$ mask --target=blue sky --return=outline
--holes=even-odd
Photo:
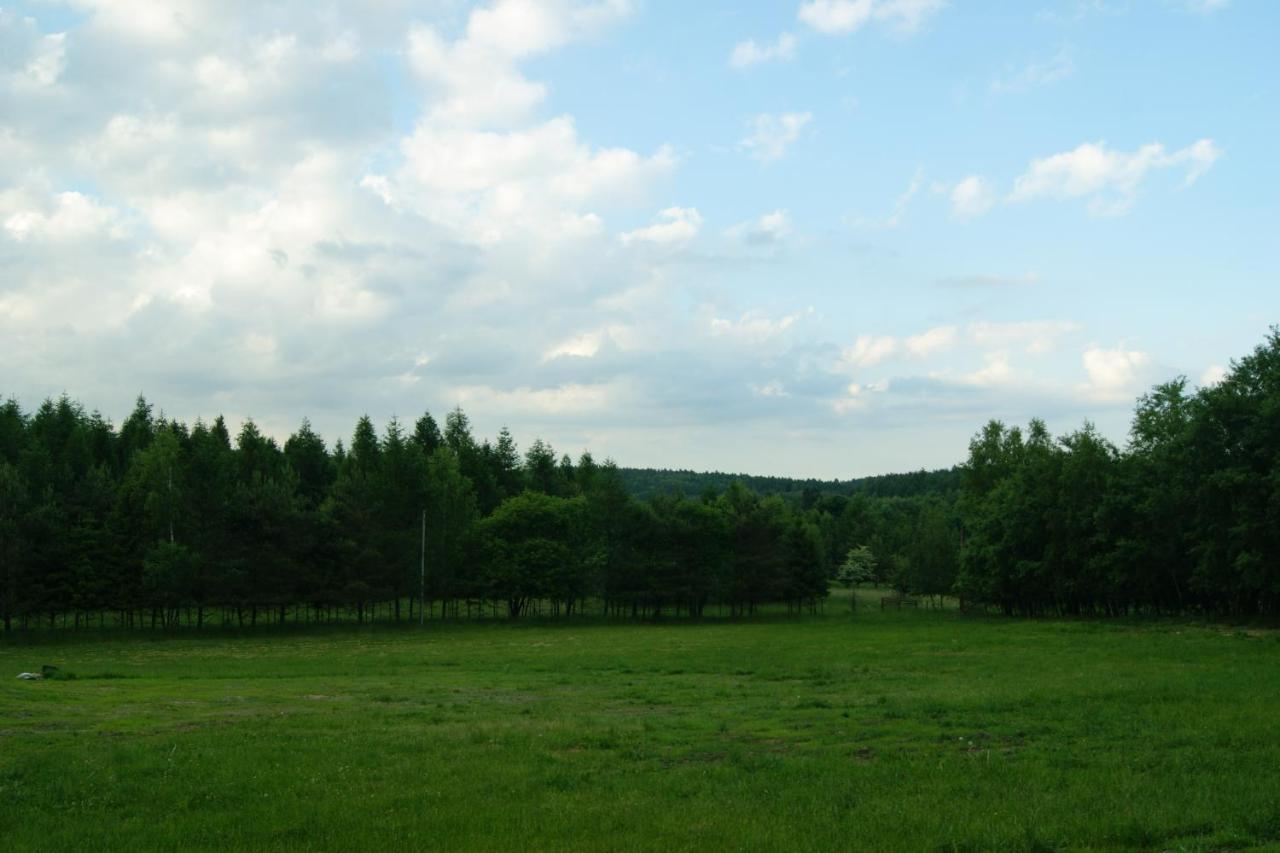
[[[932,0],[800,0],[752,4],[647,0],[381,0],[375,3],[44,0],[0,4],[0,330],[7,340],[0,389],[28,405],[63,391],[118,419],[142,390],[174,417],[250,417],[283,439],[305,414],[331,439],[346,435],[359,414],[408,419],[462,405],[485,436],[507,424],[524,445],[537,436],[574,455],[585,448],[623,463],[836,477],[954,464],[985,419],[1045,417],[1059,433],[1090,419],[1121,444],[1136,394],[1177,374],[1208,384],[1280,320],[1277,259],[1280,6],[1246,0],[1066,0],[1021,4]]]

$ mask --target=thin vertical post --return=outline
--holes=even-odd
[[[425,610],[426,606],[425,591],[425,545],[426,523],[426,509],[424,508],[422,512],[421,533],[420,566],[420,625],[425,624]]]

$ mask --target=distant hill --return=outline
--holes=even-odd
[[[960,490],[960,469],[954,468],[882,475],[846,480],[822,480],[683,470],[636,468],[619,468],[622,479],[629,492],[638,499],[644,500],[656,495],[679,493],[695,498],[707,491],[721,492],[736,480],[760,495],[779,495],[789,499],[802,500],[807,493],[813,496],[863,494],[876,497],[910,497],[935,494],[942,495]]]

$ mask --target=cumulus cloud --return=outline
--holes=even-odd
[[[1143,385],[1150,358],[1145,352],[1121,348],[1107,349],[1093,344],[1083,352],[1082,361],[1088,380],[1078,387],[1087,398],[1101,402],[1119,402],[1131,400]]]
[[[431,121],[422,122],[399,145],[404,162],[392,175],[366,175],[363,183],[392,205],[409,209],[440,223],[460,226],[468,238],[488,245],[526,232],[545,238],[576,237],[600,232],[600,216],[582,207],[590,203],[641,197],[646,187],[675,167],[675,156],[669,147],[646,156],[625,148],[594,148],[580,139],[571,117],[561,117],[528,127],[500,132],[438,125]]]
[[[809,0],[799,6],[798,15],[799,20],[817,31],[831,35],[851,33],[872,22],[882,23],[904,32],[912,32],[918,29],[930,18],[946,5],[946,0]]]
[[[42,34],[33,19],[20,16],[0,6],[0,77],[7,86],[32,90],[46,89],[57,83],[65,68],[66,56],[66,34],[62,32]]]
[[[1227,377],[1228,373],[1227,369],[1220,365],[1211,365],[1200,375],[1199,384],[1202,387],[1210,387],[1219,384]]]
[[[621,0],[582,4],[560,0],[499,0],[491,5],[477,8],[469,15],[464,36],[449,42],[432,27],[419,23],[410,30],[408,55],[411,67],[441,99],[430,111],[434,121],[474,125],[504,125],[521,120],[546,97],[545,85],[526,79],[517,66],[520,61],[561,47],[631,13],[629,3]]]
[[[788,212],[784,210],[776,210],[752,220],[736,224],[725,230],[727,237],[751,247],[773,247],[783,243],[792,232],[792,228]]]
[[[543,356],[543,361],[549,361],[561,357],[584,358],[592,358],[599,352],[605,333],[598,331],[593,331],[580,334],[552,346]]]
[[[639,242],[644,242],[662,245],[677,245],[687,243],[697,236],[703,221],[702,217],[695,208],[671,207],[659,212],[658,221],[651,225],[622,234],[620,238],[623,243],[628,245]]]
[[[844,388],[843,393],[832,401],[832,408],[838,415],[846,415],[853,412],[863,411],[869,408],[873,400],[873,395],[889,391],[889,381],[879,381],[871,383],[850,383]]]
[[[1007,352],[999,351],[985,354],[983,367],[961,375],[959,379],[960,383],[983,388],[996,387],[1012,383],[1016,376]]]
[[[886,335],[859,335],[853,345],[845,348],[841,352],[840,360],[842,364],[854,367],[869,367],[880,363],[896,354],[899,349],[899,342],[895,337]]]
[[[789,61],[794,57],[797,41],[794,34],[783,32],[774,43],[758,43],[754,40],[745,40],[736,44],[730,56],[729,63],[730,67],[737,70],[745,70],[759,64],[775,61]]]
[[[904,343],[904,347],[907,353],[916,358],[926,358],[938,352],[946,351],[954,346],[958,340],[958,332],[955,326],[941,326],[930,329],[923,333],[907,338]]]
[[[3,222],[4,231],[15,241],[43,240],[72,242],[99,234],[114,239],[122,239],[127,233],[120,212],[78,192],[67,191],[58,193],[36,209],[18,209],[8,212]]]
[[[812,120],[812,114],[808,112],[800,113],[793,112],[780,114],[761,114],[754,117],[750,123],[752,132],[739,143],[739,147],[751,156],[764,164],[781,159],[786,154],[789,147],[798,140],[803,130]]]
[[[995,204],[996,195],[988,181],[980,176],[974,175],[965,178],[957,183],[950,192],[950,198],[953,215],[962,219],[972,218],[984,214]]]
[[[119,416],[140,388],[175,417],[252,415],[267,430],[283,436],[304,413],[332,439],[344,433],[362,410],[379,420],[462,404],[489,435],[505,421],[522,437],[540,433],[562,448],[633,454],[620,460],[733,466],[749,436],[842,429],[841,412],[870,420],[908,400],[932,367],[965,364],[980,382],[977,349],[1001,350],[1014,365],[1033,338],[982,337],[942,319],[888,334],[857,334],[888,320],[858,317],[836,342],[824,318],[782,290],[755,287],[797,242],[791,213],[767,205],[718,222],[701,198],[665,208],[682,159],[660,139],[639,149],[568,113],[540,72],[550,54],[583,39],[605,38],[631,11],[627,2],[557,0],[327,6],[320,12],[299,0],[244,5],[202,0],[76,0],[58,39],[5,8],[0,16],[0,318],[6,388],[28,405],[60,389]],[[808,112],[756,118],[741,150],[765,162],[787,155],[812,124]],[[939,394],[979,419],[992,409],[956,372]],[[709,228],[726,252],[718,257],[668,249],[704,240]],[[895,224],[924,180],[918,171],[891,212]],[[706,438],[699,446],[687,439],[692,423]],[[870,18],[896,28],[911,18]]]
[[[312,15],[304,4],[244,8],[202,0],[158,4],[83,0],[83,15],[66,38],[43,35],[33,23],[0,9],[0,100],[13,107],[0,131],[0,333],[18,353],[6,364],[9,387],[28,401],[63,387],[92,405],[119,406],[141,388],[187,418],[221,405],[231,417],[254,410],[265,427],[308,412],[317,424],[348,428],[352,411],[386,405],[412,387],[439,406],[469,399],[483,405],[529,406],[530,418],[626,385],[615,377],[537,369],[546,353],[585,355],[649,333],[582,333],[585,319],[621,329],[634,309],[607,304],[612,297],[651,280],[642,263],[610,259],[609,211],[647,205],[648,190],[678,166],[670,148],[644,152],[586,141],[571,116],[540,117],[547,90],[523,71],[525,60],[599,33],[628,14],[627,2],[498,1],[472,9],[456,37],[425,23],[412,26],[399,6]],[[398,82],[420,89],[422,107],[407,132],[395,129],[384,58],[403,53],[411,74]],[[555,318],[515,336],[532,315]]]
[[[845,347],[840,351],[836,367],[837,372],[855,372],[859,368],[869,368],[903,355],[913,359],[925,359],[953,348],[960,342],[959,330],[954,326],[947,325],[934,327],[918,334],[901,338],[890,335],[859,335],[851,346]]]
[[[1183,186],[1190,185],[1211,168],[1222,152],[1211,139],[1202,139],[1186,147],[1170,152],[1160,143],[1147,144],[1132,152],[1112,150],[1102,142],[1082,144],[1073,150],[1034,160],[1023,174],[1017,178],[1009,198],[1011,202],[1024,202],[1042,198],[1089,198],[1091,211],[1099,214],[1120,213],[1129,207],[1144,179],[1153,171],[1168,169],[1184,170]]]

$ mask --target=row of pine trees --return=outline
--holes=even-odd
[[[192,426],[158,416],[143,398],[119,428],[65,397],[25,414],[15,400],[0,406],[0,616],[5,626],[106,624],[147,627],[347,618],[422,619],[425,615],[592,611],[628,615],[701,614],[710,606],[740,614],[774,602],[797,609],[814,608],[826,595],[827,568],[821,535],[807,515],[739,488],[697,502],[669,496],[641,504],[628,496],[612,463],[598,464],[585,452],[576,463],[536,440],[522,456],[505,428],[494,442],[476,440],[462,410],[450,412],[442,430],[428,413],[409,431],[394,418],[379,436],[368,417],[360,419],[349,445],[328,446],[306,422],[281,445],[247,421],[233,439],[222,418]]]

